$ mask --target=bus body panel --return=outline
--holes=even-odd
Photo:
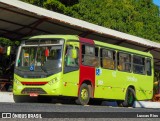
[[[96,75],[95,96],[95,98],[114,99],[120,100],[124,100],[125,98],[126,93],[127,89],[129,86],[134,87],[137,101],[138,100],[145,100],[152,99],[153,93],[153,77],[154,73],[153,68],[152,68],[152,76],[143,75],[139,74],[134,74],[132,71],[131,73],[127,72],[120,71],[116,70],[112,70],[100,68],[102,73],[101,75]],[[137,55],[141,55],[146,56],[152,58],[152,55],[149,53],[140,52],[138,51],[126,48],[113,45],[96,41],[95,42],[96,46],[101,46],[99,47],[113,50],[117,50],[121,52],[136,53]],[[152,62],[152,67],[153,67],[153,60]]]
[[[79,78],[79,72],[80,74],[79,70],[71,72],[70,72],[63,75],[63,82],[61,90],[62,90],[62,96],[71,96],[76,97],[78,92],[78,88]]]
[[[120,76],[118,79],[118,75],[116,70],[111,70],[100,68],[101,72],[101,74],[100,75],[96,75],[96,83],[95,94],[95,98],[113,99],[124,99],[125,93],[123,87],[122,85],[121,87],[121,82],[122,80]]]

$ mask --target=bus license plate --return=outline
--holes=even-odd
[[[30,93],[30,96],[33,97],[37,97],[38,95],[38,93]]]

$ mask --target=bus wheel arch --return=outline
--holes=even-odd
[[[131,88],[134,92],[134,96],[136,96],[136,90],[134,86],[133,85],[129,85],[126,89],[125,94],[126,94],[128,89]]]
[[[78,93],[78,99],[76,101],[77,104],[86,105],[89,103],[90,98],[94,97],[93,96],[93,95],[92,91],[93,93],[92,83],[90,81],[87,80],[83,82],[80,87]]]
[[[92,99],[94,95],[93,94],[93,85],[91,81],[90,80],[87,80],[83,81],[82,85],[83,83],[87,84],[90,90],[90,96]]]
[[[122,99],[121,101],[117,101],[117,103],[119,106],[128,107],[132,107],[136,99],[135,87],[131,85],[132,86],[128,86],[128,87],[125,94],[125,98],[122,102]]]

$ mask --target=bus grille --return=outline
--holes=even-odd
[[[41,86],[47,84],[47,82],[20,82],[24,85],[29,86]]]
[[[48,94],[41,88],[24,88],[21,93],[24,94],[36,93],[41,94]]]

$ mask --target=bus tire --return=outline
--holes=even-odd
[[[135,93],[134,88],[133,90],[130,86],[127,90],[126,94],[125,99],[124,101],[117,101],[117,103],[119,106],[126,107],[133,107],[133,106],[135,99]]]
[[[86,105],[88,104],[90,99],[90,96],[91,92],[90,94],[91,91],[89,87],[86,83],[83,83],[80,88],[78,96],[78,99],[76,101],[77,104]]]

